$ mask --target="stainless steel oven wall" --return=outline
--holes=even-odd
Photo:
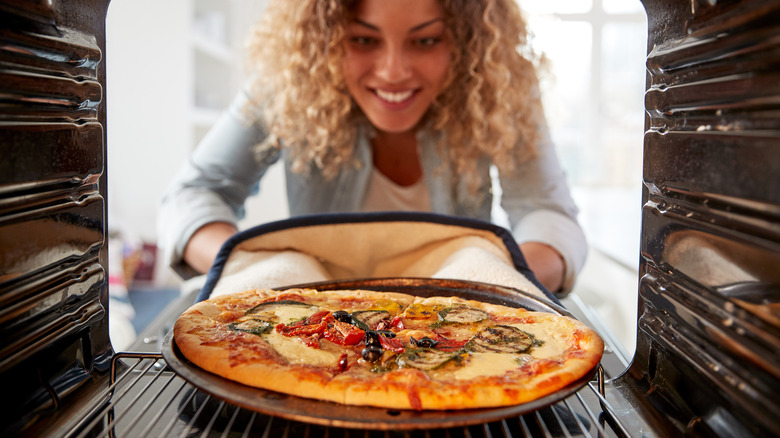
[[[739,436],[780,436],[780,310],[780,68],[780,1],[645,0],[649,33],[648,46],[642,230],[637,349],[630,373],[647,404],[663,415],[670,430],[706,435]],[[627,378],[617,384],[632,384]]]
[[[40,415],[55,416],[76,388],[84,387],[108,366],[112,353],[108,337],[106,251],[106,209],[104,60],[105,20],[108,0],[12,0],[0,2],[0,249],[0,385],[4,388],[0,403],[0,435],[23,430]]]

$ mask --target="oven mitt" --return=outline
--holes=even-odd
[[[372,278],[410,277],[467,280],[514,288],[557,303],[553,295],[541,286],[528,268],[519,247],[508,230],[486,222],[427,213],[393,212],[330,214],[300,217],[266,224],[238,233],[224,244],[208,274],[206,282],[199,295],[198,301],[222,294],[258,288],[275,288],[315,282]]]

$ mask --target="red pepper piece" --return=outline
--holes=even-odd
[[[403,344],[398,338],[388,338],[382,334],[378,334],[379,341],[381,346],[386,350],[391,351],[395,353],[401,353],[405,350]]]
[[[319,337],[318,333],[310,336],[299,336],[298,339],[300,339],[303,343],[309,347],[317,349],[321,348],[320,347],[319,341]]]
[[[342,372],[346,370],[349,366],[348,361],[348,355],[347,353],[343,353],[340,357],[337,363],[337,370],[338,372]]]
[[[400,330],[404,330],[404,325],[401,317],[400,316],[396,316],[391,320],[390,327],[394,327],[399,329]]]
[[[435,348],[442,351],[449,352],[458,350],[464,346],[469,340],[452,340],[439,336],[435,339],[437,343]]]

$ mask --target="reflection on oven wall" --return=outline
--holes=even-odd
[[[546,109],[556,146],[581,212],[580,219],[592,248],[574,294],[596,310],[629,353],[634,350],[636,295],[640,214],[644,70],[646,28],[644,12],[640,1],[554,2],[530,0],[519,3],[528,12],[536,46],[545,53],[550,63],[549,74],[542,78]],[[241,50],[246,33],[265,6],[266,1],[172,0],[160,3],[149,0],[112,0],[107,19],[108,123],[109,225],[118,245],[126,247],[124,269],[133,269],[139,254],[133,249],[155,242],[155,208],[164,187],[241,85],[246,71]],[[283,170],[278,165],[265,177],[261,194],[250,199],[243,227],[287,217]],[[134,298],[188,286],[158,260],[154,260],[154,278],[136,278],[131,272],[124,276],[128,283],[115,286],[113,296],[119,303],[140,301]],[[129,291],[131,297],[121,294],[122,286]],[[145,309],[129,309],[142,315]]]

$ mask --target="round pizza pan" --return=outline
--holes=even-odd
[[[248,386],[223,378],[200,368],[186,359],[176,345],[171,331],[165,338],[162,347],[162,353],[169,367],[181,377],[204,392],[238,406],[260,413],[292,420],[333,427],[382,430],[402,430],[448,428],[486,423],[521,415],[546,407],[571,395],[587,384],[596,371],[597,365],[580,379],[553,393],[530,402],[504,407],[479,409],[432,411],[397,410],[375,407],[342,405],[337,403],[304,398]],[[420,296],[455,296],[534,311],[546,312],[573,317],[570,313],[559,306],[527,293],[514,289],[494,285],[457,280],[402,278],[388,278],[315,283],[291,287],[307,287],[324,290],[363,289],[381,291],[391,291]]]

